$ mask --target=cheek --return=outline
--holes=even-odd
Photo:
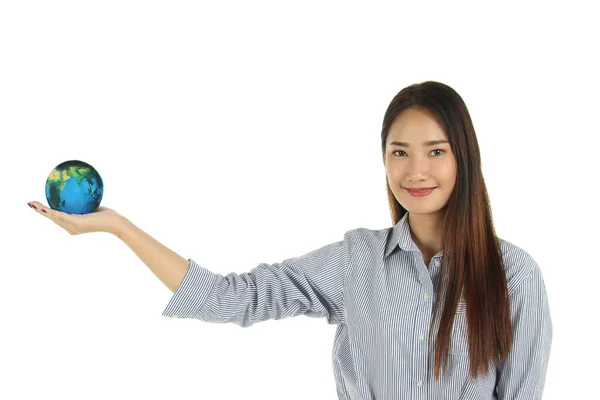
[[[402,179],[401,178],[401,171],[397,170],[388,170],[387,173],[387,179],[391,186],[399,184],[399,183]]]
[[[444,166],[440,176],[442,176],[447,185],[453,185],[456,179],[456,166],[455,161],[450,162]]]
[[[398,173],[398,168],[394,168],[393,165],[390,165],[388,164],[385,169],[386,173],[387,176],[392,177],[396,176]]]

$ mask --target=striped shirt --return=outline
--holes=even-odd
[[[491,365],[487,375],[473,379],[469,377],[469,356],[465,302],[459,302],[452,331],[447,374],[435,380],[433,374],[433,350],[428,361],[428,344],[434,304],[438,291],[438,277],[443,250],[436,254],[426,267],[422,254],[411,238],[407,212],[395,226],[380,230],[358,228],[346,232],[343,239],[300,256],[272,264],[262,263],[250,271],[241,274],[231,273],[225,276],[214,273],[198,265],[191,258],[186,274],[170,300],[162,315],[175,318],[195,318],[212,323],[234,323],[242,327],[249,327],[256,322],[302,315],[327,318],[327,323],[337,325],[333,346],[333,367],[337,393],[339,400],[390,400],[413,399],[431,400],[520,399],[534,400],[542,398],[552,338],[552,324],[544,282],[540,268],[530,255],[515,245],[499,238],[507,279],[515,341],[507,360],[497,368]],[[435,335],[431,336],[432,351],[435,347]]]

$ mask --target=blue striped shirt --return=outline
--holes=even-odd
[[[499,238],[506,271],[515,341],[506,363],[496,368],[491,365],[487,375],[473,379],[469,377],[469,357],[465,302],[459,302],[452,331],[448,372],[436,381],[433,376],[433,350],[428,361],[429,328],[433,317],[433,307],[438,291],[438,280],[442,251],[436,254],[426,267],[422,254],[411,238],[407,212],[395,226],[380,230],[360,228],[347,231],[342,241],[327,245],[303,255],[272,264],[262,263],[250,271],[241,274],[231,273],[225,276],[214,273],[198,265],[191,259],[185,276],[173,295],[162,315],[175,318],[195,318],[212,323],[235,323],[242,327],[249,327],[256,322],[302,315],[327,318],[328,323],[337,325],[333,346],[333,368],[339,400],[384,400],[417,399],[430,400],[521,399],[533,400],[542,398],[552,338],[552,325],[547,296],[541,270],[529,254],[515,245]],[[435,347],[435,335],[431,336],[432,351]]]

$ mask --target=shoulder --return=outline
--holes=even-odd
[[[529,253],[520,247],[502,238],[499,238],[500,248],[503,260],[508,288],[509,293],[511,293],[524,281],[533,276],[541,276],[541,271],[538,264]]]
[[[355,244],[361,243],[362,244],[374,245],[376,247],[380,247],[381,244],[386,242],[386,240],[391,232],[392,228],[377,229],[371,229],[363,227],[360,227],[346,231],[345,236],[351,238]]]

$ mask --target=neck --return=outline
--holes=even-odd
[[[410,212],[408,218],[412,239],[422,252],[427,254],[434,255],[442,250],[442,240],[443,214],[439,212],[423,214],[417,214]]]

